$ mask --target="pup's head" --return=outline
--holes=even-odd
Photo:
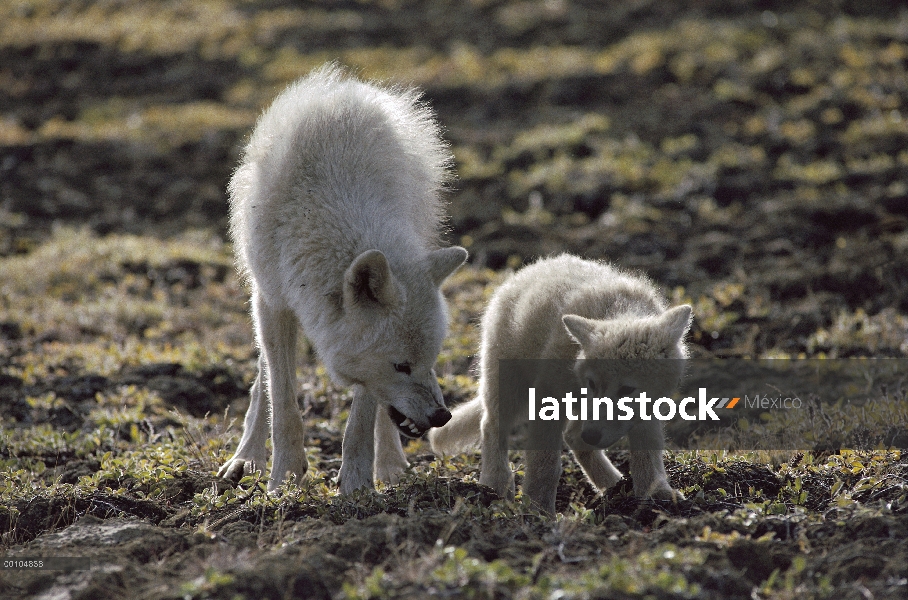
[[[434,366],[447,329],[447,314],[444,300],[439,289],[442,282],[467,259],[467,251],[460,247],[451,247],[433,251],[402,268],[394,270],[383,253],[377,250],[366,251],[353,260],[344,274],[342,298],[342,314],[335,332],[344,337],[331,344],[331,356],[322,356],[330,373],[341,383],[362,385],[386,410],[401,432],[411,438],[421,437],[429,428],[443,426],[451,416],[445,405],[434,371]]]
[[[615,404],[622,398],[637,398],[642,390],[653,400],[672,393],[677,386],[683,373],[683,360],[687,355],[684,337],[690,326],[692,308],[688,304],[669,309],[656,316],[607,320],[595,320],[573,315],[564,315],[562,320],[569,334],[581,346],[575,371],[581,385],[587,387],[587,397],[610,398]],[[606,420],[600,417],[598,421],[591,420],[583,422],[582,441],[604,449],[619,440],[641,421],[636,417],[631,420]]]

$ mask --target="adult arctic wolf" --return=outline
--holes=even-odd
[[[450,157],[431,111],[418,101],[417,91],[362,83],[328,64],[288,87],[261,116],[230,184],[230,228],[239,267],[251,286],[252,317],[261,357],[241,440],[234,455],[221,468],[218,475],[235,479],[252,470],[263,470],[267,460],[266,440],[270,432],[274,455],[268,489],[273,489],[290,476],[302,477],[307,469],[304,426],[296,401],[295,358],[297,328],[301,327],[335,383],[352,387],[354,397],[343,441],[343,457],[339,480],[341,494],[373,485],[373,476],[392,482],[408,466],[398,433],[415,438],[450,419],[433,370],[447,326],[447,312],[438,286],[467,259],[467,251],[459,247],[438,248],[439,229],[443,218],[442,188],[450,176]]]
[[[649,281],[604,264],[566,255],[538,261],[516,273],[494,293],[481,324],[480,377],[478,398],[454,408],[452,421],[429,434],[434,452],[452,454],[464,451],[481,441],[482,459],[480,482],[495,489],[501,496],[514,496],[514,480],[500,433],[509,431],[515,419],[528,419],[525,396],[523,406],[500,406],[500,398],[510,395],[499,389],[499,359],[577,359],[575,370],[579,385],[589,386],[588,394],[618,399],[639,388],[667,395],[678,383],[687,353],[683,339],[691,318],[691,306],[685,305],[669,308]],[[662,456],[663,434],[659,420],[612,423],[568,421],[563,436],[590,481],[601,491],[614,485],[622,476],[601,450],[628,433],[630,448],[630,466],[636,495],[664,498],[680,497],[668,484]],[[556,490],[561,470],[560,433],[554,450],[527,449],[524,492],[541,509],[554,514]]]

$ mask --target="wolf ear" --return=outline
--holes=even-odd
[[[357,304],[368,303],[375,303],[387,308],[395,306],[402,300],[397,283],[391,271],[385,255],[377,250],[369,250],[359,255],[351,264],[345,272],[343,290],[343,300],[345,309]]]
[[[668,345],[673,345],[681,341],[691,325],[692,306],[688,305],[681,305],[672,308],[664,312],[659,318],[660,324],[664,329]]]
[[[434,285],[438,286],[459,267],[465,262],[468,256],[468,252],[463,248],[458,246],[453,246],[433,251],[428,255],[429,271]]]
[[[587,347],[597,332],[597,322],[577,315],[567,314],[562,317],[562,321],[568,332],[582,347]]]

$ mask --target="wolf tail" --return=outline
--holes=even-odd
[[[446,425],[440,428],[432,429],[429,434],[429,440],[434,453],[439,454],[454,455],[477,448],[480,442],[480,431],[483,409],[481,398],[476,398],[468,402],[456,406],[452,411],[452,417]]]

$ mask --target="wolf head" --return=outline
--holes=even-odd
[[[609,320],[595,320],[569,314],[563,316],[562,321],[569,334],[581,346],[575,372],[582,386],[586,386],[588,397],[609,398],[615,402],[625,397],[636,398],[643,390],[652,400],[674,392],[681,378],[687,353],[683,338],[690,326],[692,308],[688,304],[669,309],[658,315],[642,317],[625,317]],[[599,419],[583,422],[582,439],[590,445],[605,448],[617,441],[640,422],[637,418],[628,421]]]
[[[385,254],[377,250],[369,250],[356,257],[345,271],[342,294],[342,312],[335,332],[344,339],[332,345],[331,355],[322,357],[329,371],[336,380],[347,385],[360,385],[382,405],[403,434],[412,438],[421,437],[429,428],[443,426],[450,418],[433,369],[447,329],[447,310],[439,288],[442,282],[467,259],[467,251],[459,246],[432,251],[402,268],[392,269]]]

